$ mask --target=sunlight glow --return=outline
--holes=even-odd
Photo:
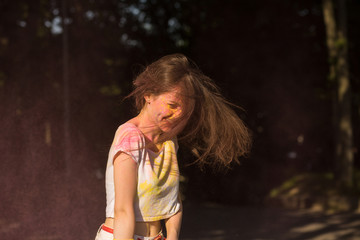
[[[291,229],[291,232],[303,233],[317,231],[322,229],[326,227],[328,225],[321,223],[310,223],[312,224],[304,225],[304,226]]]

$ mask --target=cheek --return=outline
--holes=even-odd
[[[167,115],[169,112],[169,107],[168,109],[167,105],[161,103],[157,105],[156,105],[154,109],[155,116],[156,115]]]
[[[180,117],[182,113],[182,110],[180,109],[171,109],[170,112],[171,110],[172,114],[170,118],[168,119],[175,119]]]
[[[178,117],[182,115],[182,110],[181,109],[177,109],[175,110],[174,111],[174,116]]]

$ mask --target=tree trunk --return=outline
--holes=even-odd
[[[350,85],[347,55],[346,15],[346,4],[345,0],[338,0],[339,20],[338,27],[335,19],[334,8],[332,0],[323,0],[323,9],[324,21],[326,29],[326,35],[329,58],[329,79],[333,84],[332,98],[333,110],[333,115],[332,120],[334,128],[335,164],[335,171],[337,180],[340,184],[351,187],[353,182],[353,157],[352,144],[353,140],[352,135],[351,110]]]
[[[353,180],[353,144],[351,114],[351,89],[349,76],[348,55],[347,27],[346,24],[346,0],[338,0],[339,18],[339,23],[337,41],[338,55],[337,64],[338,94],[337,92],[338,100],[337,98],[339,109],[339,142],[336,148],[337,152],[337,157],[339,158],[341,166],[340,167],[341,170],[340,175],[341,179],[339,179],[342,183],[348,186],[352,186]]]

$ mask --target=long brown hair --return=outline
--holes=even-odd
[[[196,162],[201,166],[208,164],[222,166],[229,166],[231,162],[239,162],[239,157],[246,155],[249,151],[251,146],[251,136],[248,129],[232,108],[234,105],[224,99],[214,81],[202,73],[195,63],[182,54],[171,54],[163,57],[146,67],[143,72],[139,74],[133,82],[134,90],[128,97],[134,97],[136,106],[139,111],[144,107],[145,103],[144,96],[148,94],[158,95],[169,91],[176,86],[182,85],[185,99],[195,99],[195,105],[186,109],[186,113],[174,132],[178,134],[179,140],[192,147],[197,158]]]

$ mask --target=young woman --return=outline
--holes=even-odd
[[[156,240],[165,239],[162,233],[160,221],[164,219],[168,240],[177,240],[179,235],[182,216],[182,206],[179,194],[179,172],[177,160],[178,139],[192,147],[200,165],[209,164],[216,166],[226,166],[248,152],[251,144],[249,131],[221,95],[213,81],[202,73],[197,66],[182,54],[172,54],[164,57],[146,67],[144,71],[134,80],[134,90],[129,96],[134,98],[139,114],[120,126],[117,130],[109,153],[106,171],[106,192],[107,202],[105,223],[101,225],[95,240],[132,239],[139,239]]]

